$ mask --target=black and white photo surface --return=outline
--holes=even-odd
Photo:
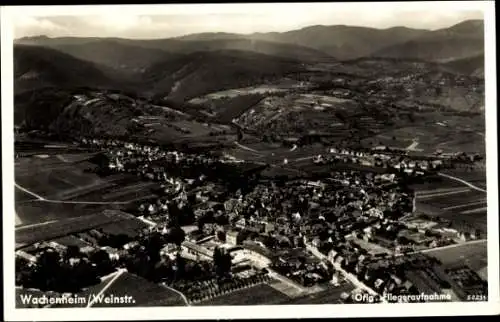
[[[495,39],[494,2],[216,4],[23,7],[2,8],[2,103],[4,263],[5,313],[9,320],[65,320],[161,318],[239,318],[489,314],[499,310]]]

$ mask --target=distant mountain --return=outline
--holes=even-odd
[[[201,51],[210,51],[231,50],[246,51],[285,58],[289,58],[307,62],[322,61],[326,60],[331,61],[335,60],[332,56],[318,50],[297,44],[278,43],[270,41],[252,39],[238,38],[234,38],[232,39],[224,39],[198,40],[182,41],[177,48],[177,52],[189,53]]]
[[[212,92],[228,89],[249,86],[280,78],[291,73],[295,73],[304,69],[303,64],[295,60],[283,59],[278,57],[243,51],[226,50],[222,51],[212,51],[191,53],[175,59],[155,64],[145,71],[143,80],[148,89],[148,94],[152,95],[167,96],[171,99],[180,101],[189,99]]]
[[[18,44],[28,44],[49,47],[83,60],[95,63],[109,67],[113,69],[125,72],[140,72],[150,65],[159,61],[163,61],[174,56],[174,54],[155,48],[146,48],[129,44],[126,41],[114,38],[107,39],[105,38],[58,38],[36,37],[34,38],[23,38],[17,41]]]
[[[62,45],[54,45],[53,48],[81,59],[110,67],[117,70],[135,72],[141,72],[146,68],[154,63],[175,57],[174,54],[159,49],[151,48],[144,48],[139,46],[135,46],[117,42],[112,40],[100,40],[84,44]]]
[[[162,39],[144,39],[102,38],[54,38],[42,37],[22,38],[16,41],[17,43],[44,46],[56,49],[79,58],[109,66],[116,69],[125,69],[139,71],[148,66],[174,57],[178,54],[189,54],[194,52],[207,51],[234,50],[247,51],[287,58],[291,58],[305,61],[332,60],[331,56],[315,49],[303,46],[265,41],[245,38],[241,35],[208,33],[206,34],[197,34],[180,38]]]
[[[219,40],[229,40],[246,38],[246,35],[233,33],[217,32],[208,32],[204,33],[200,33],[190,34],[183,36],[172,38],[176,40],[187,41],[196,41]]]
[[[386,29],[380,29],[340,25],[332,26],[312,26],[282,33],[258,33],[251,36],[252,38],[284,43],[297,44],[317,49],[333,56],[339,59],[353,59],[369,55],[373,52],[382,48],[409,40],[420,36],[428,32],[427,30],[414,29],[403,27],[397,27]]]
[[[50,87],[57,87],[61,88],[87,86],[100,87],[114,87],[117,83],[104,73],[102,68],[93,63],[81,60],[53,49],[38,46],[18,45],[14,45],[14,89],[16,93],[37,88]]]
[[[410,58],[418,58],[428,60],[444,62],[454,60],[481,55],[484,51],[484,24],[482,20],[469,20],[460,23],[448,28],[441,29],[426,33],[419,37],[408,41],[389,46],[373,53],[374,56],[385,57]]]
[[[322,26],[324,25],[309,26],[301,29],[284,32],[241,34],[217,32],[193,34],[179,37],[162,39],[84,38],[63,37],[59,38],[33,37],[18,39],[16,43],[46,46],[58,49],[79,58],[104,64],[115,68],[122,67],[142,70],[146,62],[154,63],[166,59],[175,54],[186,54],[202,51],[237,50],[251,51],[263,54],[308,61],[329,60],[333,57],[342,60],[349,60],[367,56],[405,58],[417,58],[437,61],[458,59],[477,55],[483,53],[484,39],[483,20],[467,20],[451,27],[433,31],[421,29],[415,29],[399,26],[386,29],[340,25]],[[100,51],[106,54],[99,55]]]

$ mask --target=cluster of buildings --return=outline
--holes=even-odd
[[[403,172],[410,175],[423,175],[428,172],[439,170],[444,164],[443,160],[438,158],[433,159],[425,158],[420,159],[416,157],[411,157],[404,153],[385,153],[388,147],[380,146],[367,151],[359,151],[349,150],[345,148],[337,148],[333,147],[328,150],[328,154],[324,155],[319,155],[315,157],[314,162],[319,164],[336,163],[340,163],[338,162],[359,164],[363,166],[391,169],[399,172]]]

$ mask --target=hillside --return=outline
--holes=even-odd
[[[295,73],[304,69],[303,65],[298,61],[281,59],[277,57],[242,51],[212,51],[207,52],[198,52],[186,55],[176,59],[155,64],[144,72],[144,81],[148,88],[147,95],[167,96],[172,100],[182,101],[213,92],[228,89],[249,86],[280,78],[291,73]]]
[[[159,49],[136,46],[118,42],[114,40],[99,40],[81,44],[55,44],[50,47],[80,59],[92,62],[125,72],[132,72],[139,73],[152,64],[161,61],[175,57],[175,55]]]
[[[322,61],[324,60],[331,61],[335,59],[331,56],[318,50],[297,44],[278,43],[269,41],[251,39],[237,38],[231,39],[220,39],[186,40],[182,41],[174,50],[184,53],[189,53],[201,51],[209,51],[232,50],[246,51],[285,58],[295,59],[307,62],[316,61]]]
[[[81,60],[74,57],[49,48],[35,46],[21,45],[14,45],[14,87],[16,93],[43,87],[50,87],[67,88],[83,86],[102,87],[116,87],[116,82],[103,72],[103,68],[93,63]]]
[[[437,61],[447,61],[465,58],[480,55],[484,52],[484,25],[482,20],[468,20],[451,27],[433,31],[425,34],[420,37],[401,43],[389,46],[373,53],[374,56],[383,57],[414,58]]]
[[[251,36],[254,39],[260,39],[277,42],[295,44],[310,47],[324,52],[339,59],[352,59],[366,56],[379,49],[395,44],[407,41],[422,35],[429,31],[401,27],[397,27],[386,29],[381,29],[340,25],[332,26],[312,26],[282,33],[265,33],[255,34]]]
[[[86,38],[77,38],[65,37],[59,38],[39,37],[21,38],[15,43],[43,46],[53,48],[81,59],[102,64],[117,69],[128,69],[134,71],[141,71],[147,66],[174,57],[178,54],[187,54],[204,51],[236,50],[253,52],[285,58],[291,58],[305,61],[332,60],[331,56],[318,50],[304,46],[272,42],[262,40],[248,39],[242,35],[230,34],[206,33],[208,34],[197,34],[180,38],[160,39]]]
[[[53,133],[65,135],[90,135],[123,136],[130,135],[141,131],[141,127],[132,119],[150,115],[171,120],[186,119],[187,117],[175,111],[153,105],[148,101],[132,95],[127,95],[118,91],[107,91],[84,88],[65,89],[57,88],[44,88],[15,95],[15,113],[14,118],[15,124],[20,125],[27,129],[33,129],[49,131]]]

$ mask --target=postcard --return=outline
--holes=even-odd
[[[499,282],[495,19],[493,1],[450,2],[195,4],[1,7],[2,90],[4,306],[6,320],[208,319],[460,315],[497,315],[500,309]]]

